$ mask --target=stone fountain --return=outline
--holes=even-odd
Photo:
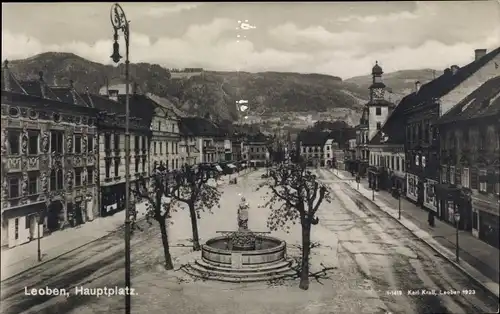
[[[286,258],[286,243],[278,238],[267,236],[268,232],[257,232],[251,231],[248,226],[249,205],[243,197],[239,206],[237,215],[238,231],[218,231],[224,235],[210,239],[201,247],[201,258],[194,261],[183,268],[185,272],[193,276],[210,280],[216,280],[230,282],[250,282],[263,281],[281,278],[296,273],[292,268],[292,261]]]

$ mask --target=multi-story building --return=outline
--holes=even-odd
[[[419,87],[411,103],[404,110],[406,125],[405,157],[407,174],[407,190],[406,197],[430,211],[438,212],[438,203],[435,191],[435,186],[438,182],[440,169],[438,154],[440,145],[438,132],[434,125],[437,120],[451,109],[462,99],[490,79],[500,75],[500,47],[487,54],[483,48],[475,51],[475,60],[462,68],[454,65],[444,71],[443,75],[428,83]]]
[[[382,127],[371,140],[369,144],[370,154],[370,158],[369,163],[371,168],[376,170],[377,175],[370,178],[369,185],[375,189],[381,188],[388,190],[397,189],[406,194],[405,149],[405,133],[401,131],[405,128],[405,122],[403,113],[405,109],[413,103],[415,93],[411,93],[402,99],[397,106],[392,112]],[[420,83],[416,81],[417,88]]]
[[[354,139],[348,139],[347,144],[345,150],[345,160],[346,170],[352,173],[356,172],[355,164],[356,158],[357,138],[352,138]]]
[[[98,140],[99,150],[99,184],[100,194],[99,209],[102,217],[125,208],[125,170],[125,107],[121,100],[119,95],[97,95],[86,93],[83,98],[94,108],[98,109],[100,117],[98,124],[99,134]],[[129,171],[131,188],[140,176],[149,178],[149,146],[151,135],[150,128],[155,107],[148,101],[144,101],[130,94],[129,112],[130,152],[130,167]]]
[[[154,112],[150,128],[152,133],[151,141],[149,147],[149,154],[150,158],[149,167],[149,171],[153,170],[155,166],[162,164],[169,170],[178,170],[186,161],[182,153],[183,147],[180,147],[179,119],[173,111],[169,108],[161,103],[157,102],[145,95],[135,94],[131,99],[131,106],[140,106],[146,104],[150,107],[154,107]],[[135,141],[139,140],[137,135]]]
[[[436,126],[439,130],[440,142],[440,162],[441,166],[440,183],[437,187],[438,215],[441,219],[454,224],[454,213],[458,212],[460,216],[458,223],[460,229],[470,231],[475,236],[495,247],[499,248],[500,167],[500,75],[485,83],[465,98],[438,120]]]
[[[97,112],[86,104],[71,88],[59,89],[56,94],[44,81],[42,72],[39,80],[19,82],[10,71],[7,60],[2,71],[1,142],[2,168],[2,245],[13,247],[24,243],[43,235],[43,230],[55,231],[65,226],[80,224],[92,219],[96,214],[94,198],[96,194],[96,122]],[[39,220],[45,225],[43,229],[39,225]],[[58,95],[65,96],[61,100]]]
[[[184,117],[179,120],[181,132],[184,144],[190,142],[189,149],[188,151],[191,157],[187,157],[191,159],[193,154],[197,154],[199,157],[198,163],[212,163],[219,162],[220,154],[215,144],[216,142],[215,138],[216,138],[220,135],[220,131],[214,123],[207,119],[199,117]],[[222,155],[224,155],[224,143],[222,140]],[[191,146],[194,139],[194,146],[192,147]]]
[[[269,142],[267,137],[260,132],[256,134],[249,134],[243,144],[243,150],[242,155],[243,159],[247,161],[248,165],[254,167],[261,167],[266,166],[269,160],[269,152],[268,148]]]
[[[329,166],[333,166],[334,160],[333,150],[338,148],[338,144],[334,142],[332,135],[328,132],[303,131],[298,134],[297,141],[298,145],[297,150],[298,154],[307,162],[308,166],[320,167]]]

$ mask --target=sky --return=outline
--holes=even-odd
[[[345,78],[368,74],[376,60],[388,72],[407,69],[431,68],[441,70],[454,64],[465,65],[474,59],[474,49],[494,49],[500,45],[500,0],[489,1],[393,2],[223,3],[123,3],[122,6],[130,23],[130,61],[155,63],[169,68],[202,67],[208,70],[231,71],[274,71],[329,74]],[[71,52],[90,60],[111,65],[113,30],[110,20],[111,3],[2,3],[2,57],[11,60],[25,58],[47,51]],[[121,54],[125,54],[122,34],[120,34]]]

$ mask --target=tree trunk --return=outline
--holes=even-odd
[[[167,231],[166,226],[166,221],[163,219],[161,219],[158,221],[160,225],[162,242],[164,250],[165,260],[165,267],[168,271],[169,270],[173,269],[173,264],[171,256],[169,250],[169,244]]]
[[[311,228],[311,224],[308,218],[303,220],[302,226],[302,257],[301,266],[300,281],[299,288],[303,290],[308,290],[309,286],[309,259],[311,242],[310,240]]]
[[[189,209],[191,221],[192,228],[193,242],[193,250],[196,251],[200,251],[201,249],[199,242],[199,238],[197,222],[197,217],[194,205],[195,204],[191,203],[189,205]]]

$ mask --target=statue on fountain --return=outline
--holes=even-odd
[[[242,197],[239,205],[238,212],[238,231],[247,231],[248,229],[248,215],[249,205],[246,201],[245,197]]]

